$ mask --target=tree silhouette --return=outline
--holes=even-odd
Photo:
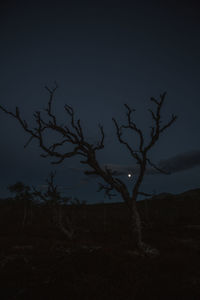
[[[59,193],[58,187],[55,183],[55,177],[56,173],[55,172],[51,172],[46,180],[47,186],[47,191],[42,192],[33,187],[34,192],[34,196],[39,197],[39,198],[45,205],[49,207],[53,215],[53,219],[54,223],[60,231],[61,230],[67,237],[67,238],[71,239],[74,237],[75,231],[75,230],[71,221],[69,217],[65,215],[65,222],[63,222],[62,207],[68,203],[71,199],[71,197],[62,197],[60,191]]]
[[[8,186],[8,190],[12,193],[15,194],[15,200],[16,204],[20,206],[22,205],[23,207],[23,217],[22,226],[24,227],[27,221],[28,215],[28,210],[30,213],[30,217],[32,220],[32,209],[33,195],[29,186],[24,184],[24,183],[19,181],[12,185]]]
[[[130,108],[127,104],[125,104],[127,124],[119,125],[117,120],[113,118],[117,136],[119,142],[125,146],[129,152],[132,158],[136,161],[139,166],[139,173],[133,185],[131,193],[129,191],[127,186],[123,180],[119,179],[115,173],[111,169],[101,166],[97,158],[97,152],[104,148],[104,140],[105,136],[103,126],[99,124],[99,129],[100,137],[98,143],[92,143],[88,141],[85,135],[80,119],[76,120],[74,111],[72,107],[66,104],[64,108],[69,120],[68,126],[60,123],[57,117],[52,110],[52,104],[57,87],[57,85],[52,89],[46,87],[49,94],[49,99],[47,107],[44,111],[45,117],[40,111],[36,111],[33,116],[35,120],[35,127],[30,127],[27,122],[22,118],[18,106],[14,112],[9,111],[0,105],[1,110],[15,118],[29,135],[29,139],[25,147],[34,139],[39,142],[39,146],[43,151],[42,157],[52,157],[57,159],[51,163],[56,164],[62,163],[65,159],[77,156],[80,156],[80,163],[89,166],[91,170],[85,171],[85,175],[96,175],[103,179],[105,184],[101,184],[100,189],[104,189],[108,196],[112,196],[112,191],[114,190],[119,193],[129,209],[130,213],[130,224],[132,235],[132,246],[143,252],[147,252],[147,248],[142,240],[141,223],[140,216],[137,209],[136,201],[139,194],[143,194],[140,189],[145,173],[147,165],[149,165],[158,171],[163,172],[150,159],[148,155],[153,146],[156,144],[162,134],[173,124],[177,117],[172,115],[169,121],[165,124],[162,123],[161,112],[165,98],[166,93],[161,94],[158,100],[154,98],[149,98],[156,108],[153,110],[149,109],[153,122],[150,133],[150,141],[145,142],[143,131],[137,126],[133,120],[133,114],[135,110]],[[133,147],[126,140],[123,136],[124,130],[130,130],[138,135],[139,139],[139,146]],[[62,137],[49,145],[47,141],[44,137],[47,131],[56,133]],[[72,147],[72,151],[64,151],[64,146],[69,143]]]

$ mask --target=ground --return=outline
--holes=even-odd
[[[160,255],[142,256],[131,250],[126,209],[123,205],[86,206],[71,209],[70,218],[74,217],[74,225],[76,229],[75,240],[69,241],[64,234],[57,229],[51,220],[49,211],[39,208],[32,208],[32,217],[28,219],[26,225],[22,226],[23,208],[17,210],[10,206],[1,208],[0,247],[0,300],[24,299],[51,300],[73,299],[102,300],[106,299],[113,300],[124,299],[128,300],[141,299],[155,300],[172,299],[191,300],[200,299],[200,226],[196,223],[188,220],[172,222],[161,222],[161,220],[143,220],[143,236],[146,243],[159,250]],[[64,216],[68,212],[64,210]]]

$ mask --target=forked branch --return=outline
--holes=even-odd
[[[73,109],[70,105],[65,105],[65,110],[67,114],[69,121],[69,125],[65,126],[58,123],[57,117],[55,115],[52,110],[52,106],[55,93],[58,87],[56,83],[54,88],[45,87],[49,94],[49,98],[47,106],[44,110],[45,115],[43,118],[41,111],[37,111],[32,115],[35,121],[35,125],[33,128],[22,118],[18,107],[17,106],[15,112],[12,112],[0,105],[0,109],[7,114],[8,114],[15,118],[20,124],[25,131],[29,134],[29,138],[24,147],[27,147],[30,143],[34,139],[38,140],[40,148],[45,152],[40,156],[45,157],[55,157],[58,159],[52,162],[53,164],[57,164],[68,158],[78,155],[82,156],[86,159],[92,156],[95,157],[95,152],[104,148],[104,140],[105,136],[103,126],[99,124],[100,132],[101,136],[99,141],[94,145],[87,142],[84,136],[82,127],[80,119],[75,120],[75,114]],[[60,138],[54,143],[48,144],[45,138],[46,131],[56,132]],[[62,150],[65,145],[70,146],[71,150],[63,152]]]
[[[152,118],[153,124],[151,127],[150,137],[150,141],[145,144],[144,135],[142,131],[136,124],[133,120],[133,114],[136,110],[130,108],[129,105],[125,104],[126,112],[127,124],[119,125],[117,121],[113,117],[113,121],[116,129],[117,138],[120,143],[125,145],[132,157],[136,160],[140,167],[139,174],[136,180],[134,185],[132,194],[134,199],[139,193],[139,188],[143,180],[145,174],[146,168],[147,163],[159,172],[169,174],[167,171],[163,170],[155,165],[147,156],[149,151],[156,143],[160,137],[160,135],[176,121],[177,117],[178,116],[172,115],[170,120],[166,124],[162,125],[162,121],[161,112],[164,102],[166,96],[166,92],[160,95],[160,99],[158,100],[152,97],[150,100],[156,105],[154,110],[149,109]],[[137,134],[139,138],[139,146],[132,147],[130,143],[125,140],[123,136],[123,131],[127,129]]]

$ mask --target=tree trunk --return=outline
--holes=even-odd
[[[138,211],[136,205],[136,203],[134,203],[131,208],[130,217],[130,227],[131,225],[130,231],[131,229],[132,244],[133,248],[138,249],[142,249],[143,245],[142,238],[142,230],[141,219]]]
[[[131,243],[132,247],[133,250],[137,250],[140,255],[145,256],[154,257],[158,255],[159,255],[159,251],[155,248],[153,248],[150,246],[144,243],[142,237],[142,229],[141,218],[136,205],[136,199],[132,200],[132,203],[130,211],[130,215],[131,231],[132,239]]]

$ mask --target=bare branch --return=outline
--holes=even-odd
[[[55,87],[52,89],[51,89],[46,86],[45,87],[49,93],[50,95],[48,103],[48,106],[46,110],[45,108],[45,110],[52,119],[53,120],[53,124],[56,124],[56,118],[54,114],[52,114],[52,103],[54,96],[55,93],[58,87],[57,83],[55,81]]]
[[[177,118],[177,116],[173,115],[172,116],[171,120],[166,124],[161,127],[160,125],[162,121],[161,118],[161,110],[166,96],[166,92],[160,95],[160,101],[153,98],[149,99],[156,104],[156,110],[154,111],[150,109],[149,110],[149,111],[151,114],[154,124],[155,125],[151,126],[151,131],[150,135],[151,137],[150,141],[144,149],[144,152],[147,153],[155,144],[158,140],[160,136],[161,132],[162,133],[169,127],[174,123]]]
[[[74,130],[75,128],[75,130],[79,137],[81,136],[81,133],[79,129],[80,124],[80,120],[78,121],[79,125],[77,123],[77,125],[75,124],[74,115],[74,111],[72,107],[66,104],[64,107],[68,115],[70,116],[71,120],[71,125]]]
[[[28,140],[24,146],[25,149],[29,144],[30,144],[33,139],[33,136],[31,136]]]
[[[142,131],[137,127],[136,123],[133,122],[132,117],[132,113],[136,111],[135,109],[131,109],[127,104],[124,104],[125,108],[129,111],[125,114],[127,115],[128,125],[122,125],[122,128],[131,129],[136,132],[139,136],[140,140],[140,144],[139,148],[141,152],[143,149],[144,139]]]
[[[69,158],[73,156],[80,155],[86,157],[91,155],[91,153],[101,149],[104,147],[104,133],[103,128],[104,127],[100,126],[100,131],[102,136],[100,141],[94,149],[91,144],[87,143],[84,138],[83,131],[80,120],[75,121],[73,108],[68,105],[64,106],[70,118],[72,129],[66,126],[62,126],[57,123],[56,116],[52,112],[52,104],[53,98],[57,88],[57,83],[55,88],[51,89],[47,87],[46,88],[50,95],[47,108],[44,110],[49,118],[48,122],[42,117],[40,111],[36,111],[33,116],[35,121],[35,125],[34,128],[30,128],[26,121],[22,119],[18,107],[16,107],[15,113],[9,111],[0,105],[1,110],[18,120],[18,121],[23,128],[30,136],[30,137],[24,147],[27,147],[33,139],[38,140],[40,148],[45,152],[40,156],[45,157],[56,157],[59,159],[51,163],[56,164],[61,163],[64,159]],[[47,130],[56,132],[64,138],[60,141],[49,145],[48,146],[44,139],[44,134]],[[56,150],[65,144],[75,145],[71,152],[70,151],[63,153]]]
[[[37,196],[42,200],[45,202],[46,202],[46,198],[42,192],[38,190],[33,186],[32,187],[33,191],[34,191],[33,195],[36,196]]]
[[[97,141],[97,144],[94,148],[95,152],[97,150],[100,150],[104,148],[104,143],[105,135],[104,131],[103,126],[99,124],[99,127],[101,135],[101,139],[98,143]]]
[[[160,133],[161,133],[169,127],[176,121],[177,117],[176,115],[172,115],[171,120],[165,125],[160,129]]]
[[[157,164],[152,163],[150,159],[147,158],[146,160],[149,164],[151,166],[156,170],[161,173],[168,175],[171,173],[169,172],[168,172],[162,169],[157,166],[155,165]]]
[[[83,174],[88,175],[98,175],[96,171],[87,170],[83,172],[85,173]]]
[[[104,196],[109,198],[110,200],[111,198],[116,196],[116,194],[112,193],[113,189],[114,189],[113,186],[109,185],[105,185],[101,183],[99,183],[99,187],[98,192],[102,191],[103,189],[105,193],[105,194]]]
[[[131,146],[130,146],[128,142],[124,141],[122,137],[122,127],[123,129],[122,125],[120,128],[115,118],[112,118],[113,121],[115,125],[116,129],[117,137],[120,143],[125,145],[129,151],[132,157],[136,159],[140,164],[141,160],[137,152],[140,152],[138,151],[134,151]]]
[[[55,186],[54,179],[55,181],[56,172],[51,172],[49,176],[50,177],[46,179],[46,181],[48,185],[48,192],[51,193],[49,192],[54,193],[58,193],[57,188],[58,188],[56,184]]]
[[[42,192],[38,190],[34,187],[32,187],[34,191],[34,195],[38,196],[40,199],[47,203],[48,202],[53,200],[56,204],[60,198],[60,194],[58,190],[58,186],[56,185],[55,184],[55,180],[56,172],[50,172],[49,176],[46,180],[47,186],[47,191],[43,192]]]

